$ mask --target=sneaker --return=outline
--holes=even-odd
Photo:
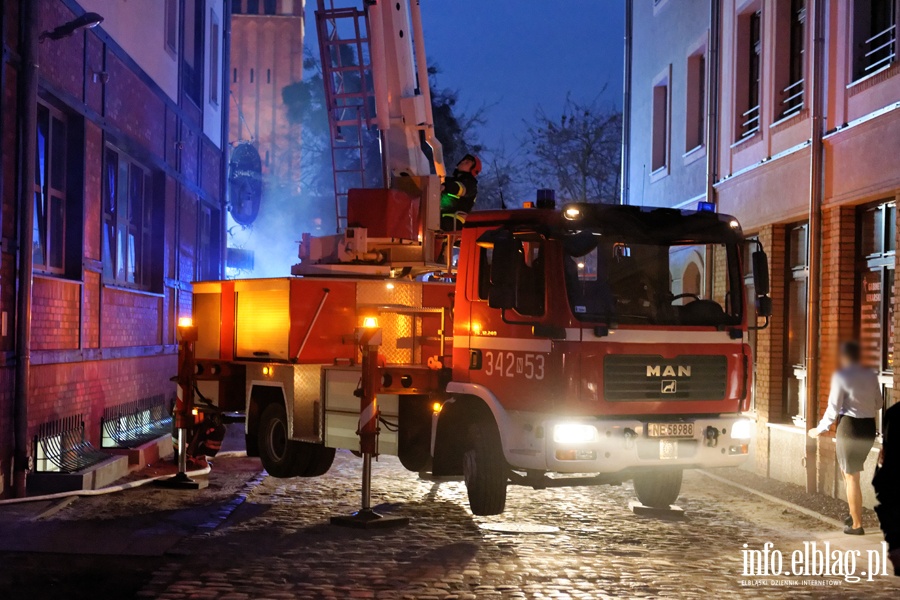
[[[865,535],[864,527],[854,528],[851,525],[844,528],[843,532],[848,535]]]

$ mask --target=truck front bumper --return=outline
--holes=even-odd
[[[515,468],[561,473],[591,473],[606,474],[664,467],[698,468],[739,466],[748,458],[752,422],[738,415],[675,418],[659,421],[655,419],[542,419],[537,422],[525,413],[511,414],[512,420],[523,423],[522,433],[504,450],[508,461]],[[675,432],[650,432],[650,423],[692,425],[693,431],[688,435],[683,427],[678,427]]]

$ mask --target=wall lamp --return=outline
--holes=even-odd
[[[68,22],[53,29],[42,32],[39,36],[39,41],[42,42],[46,39],[57,40],[73,35],[76,31],[93,28],[103,22],[103,17],[96,13],[92,12],[88,12]]]

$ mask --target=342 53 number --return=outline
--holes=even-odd
[[[546,358],[544,354],[523,353],[508,351],[485,351],[483,358],[483,365],[485,376],[497,376],[507,378],[523,377],[528,380],[543,380],[545,375],[545,364]]]

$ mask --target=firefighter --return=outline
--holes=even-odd
[[[466,214],[472,210],[476,201],[478,181],[477,180],[482,168],[481,158],[471,154],[466,154],[458,163],[452,176],[446,178],[442,186],[442,191],[440,207],[441,211],[441,230],[446,231],[454,231],[460,229],[466,218]]]

